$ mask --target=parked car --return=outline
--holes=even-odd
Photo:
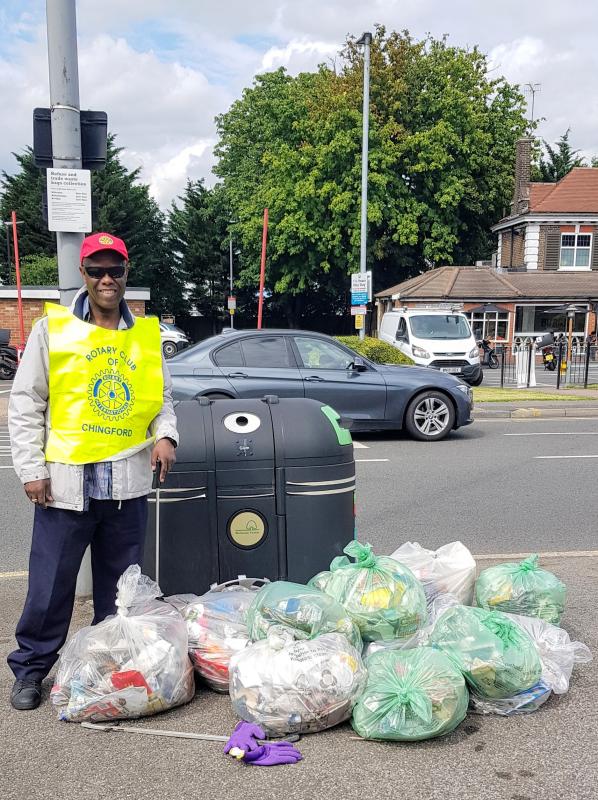
[[[163,353],[166,358],[170,358],[189,345],[189,340],[186,334],[179,328],[173,324],[160,321],[160,328]]]
[[[483,371],[480,362],[478,346],[466,317],[456,310],[432,308],[402,308],[387,312],[383,315],[380,327],[380,338],[394,346],[415,361],[416,365],[429,367],[451,374],[455,374],[471,385],[477,386],[481,384],[483,379]]]
[[[375,364],[329,336],[301,330],[232,330],[203,341],[176,355],[169,363],[173,384],[173,398],[180,400],[204,396],[212,398],[257,398],[270,394],[286,397],[306,397],[316,399],[333,407],[350,425],[352,431],[406,429],[413,438],[426,441],[440,441],[454,429],[472,422],[472,393],[470,387],[451,375],[419,367]]]

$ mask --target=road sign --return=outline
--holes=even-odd
[[[92,229],[91,206],[91,190],[90,171],[77,169],[56,169],[52,168],[47,170],[48,222],[49,231],[68,232],[78,232],[89,233]]]
[[[364,305],[353,305],[351,308],[351,315],[353,316],[361,314],[366,314],[368,308]]]
[[[364,324],[365,316],[364,314],[358,314],[354,316],[355,322],[355,328],[356,330],[360,330],[364,328]]]
[[[351,276],[351,305],[362,305],[367,303],[372,299],[371,286],[371,271],[363,273],[353,273]]]
[[[227,299],[227,306],[229,311],[233,311],[236,310],[236,297],[234,296],[229,296]]]

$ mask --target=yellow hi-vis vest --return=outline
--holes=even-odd
[[[163,405],[163,380],[159,323],[156,318],[136,318],[132,328],[120,330],[105,329],[80,320],[68,309],[56,304],[46,303],[45,308],[48,319],[49,343],[49,392],[50,428],[45,453],[46,461],[70,464],[83,464],[118,459],[120,454],[133,448],[142,449],[148,441],[148,427]]]

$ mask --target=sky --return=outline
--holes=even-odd
[[[535,96],[535,116],[543,118],[537,134],[552,143],[570,126],[570,142],[588,156],[598,154],[598,2],[594,0],[503,0],[499,3],[483,0],[219,0],[77,0],[80,107],[108,112],[109,129],[117,134],[127,168],[141,167],[141,176],[164,210],[183,190],[187,179],[204,178],[212,186],[213,147],[216,141],[215,116],[226,111],[257,74],[284,66],[292,75],[336,59],[347,34],[359,35],[379,22],[391,30],[407,29],[417,38],[447,35],[449,43],[465,47],[479,46],[489,57],[491,73],[519,84],[542,84]],[[14,173],[17,166],[12,153],[32,143],[32,108],[49,106],[45,3],[40,0],[0,0],[0,168]]]

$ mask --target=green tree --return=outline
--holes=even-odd
[[[573,150],[569,142],[570,127],[558,140],[554,147],[550,145],[543,139],[537,163],[532,170],[532,180],[544,182],[558,182],[574,168],[587,166],[585,158],[578,156],[579,150]]]
[[[205,187],[203,180],[188,181],[184,193],[172,205],[168,215],[168,247],[178,273],[184,282],[187,311],[190,309],[211,320],[213,333],[221,328],[223,320],[228,317],[225,303],[229,290],[229,213],[227,200],[221,185],[210,190]]]
[[[55,286],[58,282],[58,266],[56,256],[51,256],[43,254],[36,254],[24,256],[20,264],[21,281],[22,285],[33,286]]]
[[[42,215],[42,200],[45,190],[45,173],[35,166],[32,149],[28,146],[22,153],[13,153],[18,165],[18,171],[11,175],[4,170],[0,179],[0,213],[2,221],[10,221],[12,209],[17,212],[17,217],[23,223],[18,226],[19,253],[24,257],[28,255],[44,255],[51,256],[56,253],[56,243],[55,234],[48,231]],[[1,247],[0,256],[4,265],[2,275],[8,277],[6,247]],[[12,252],[12,235],[10,240]]]
[[[368,219],[368,264],[374,268],[375,289],[380,289],[438,263],[468,263],[491,253],[490,225],[500,217],[512,193],[515,142],[527,129],[524,100],[518,89],[501,78],[488,78],[487,61],[480,51],[449,47],[445,40],[414,41],[407,32],[388,34],[379,26],[372,42]],[[358,268],[360,231],[362,52],[352,37],[343,51],[343,67],[337,71],[322,66],[317,72],[291,77],[282,70],[258,76],[253,86],[218,119],[217,174],[221,177],[237,223],[236,231],[242,239],[245,263],[241,278],[248,285],[257,286],[263,207],[270,209],[267,282],[270,309],[283,309],[290,324],[311,320],[313,325],[342,314],[348,299],[348,274]]]

